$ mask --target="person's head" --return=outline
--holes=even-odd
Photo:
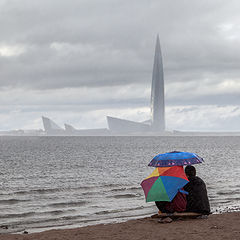
[[[187,177],[191,177],[196,176],[196,170],[194,166],[188,165],[185,167],[185,175],[186,173]]]

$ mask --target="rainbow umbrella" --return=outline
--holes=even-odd
[[[159,154],[154,157],[148,165],[148,166],[157,167],[166,167],[177,166],[190,165],[195,164],[202,163],[204,160],[196,154],[194,153],[186,152],[182,152],[175,151],[166,153],[162,154]]]
[[[143,189],[145,194],[146,202],[157,201],[167,201],[169,202],[173,200],[173,199],[181,188],[187,184],[188,182],[187,176],[185,174],[182,166],[174,166],[172,167],[164,167],[156,168],[152,173],[152,174],[142,181],[141,185]]]

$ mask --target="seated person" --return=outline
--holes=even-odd
[[[185,173],[188,178],[189,182],[184,186],[184,190],[188,192],[187,198],[187,202],[186,211],[189,212],[193,212],[200,213],[204,215],[207,215],[211,213],[210,210],[209,200],[208,199],[206,186],[203,180],[200,178],[196,176],[196,170],[194,166],[188,165],[185,169]]]
[[[161,201],[156,201],[155,203],[161,213],[167,213],[180,212],[184,212],[186,210],[186,206],[187,202],[186,199],[186,195],[180,192],[177,193],[177,194],[171,202]]]

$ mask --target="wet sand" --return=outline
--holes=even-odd
[[[104,224],[73,229],[59,230],[51,230],[39,233],[27,234],[0,234],[0,240],[81,240],[146,240],[154,239],[159,240],[174,240],[178,239],[189,240],[196,240],[200,239],[209,240],[227,239],[236,240],[240,239],[240,212],[234,212],[232,213],[216,214],[208,216],[208,219],[193,219],[177,220],[170,223],[159,223],[158,220],[150,217],[136,220],[132,220],[122,223],[109,224],[103,225]]]

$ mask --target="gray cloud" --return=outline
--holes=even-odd
[[[0,25],[2,38],[1,43],[21,44],[27,49],[23,54],[12,58],[1,57],[0,61],[3,68],[0,85],[5,86],[20,85],[32,88],[57,88],[81,86],[124,85],[137,82],[150,83],[147,79],[151,77],[152,61],[156,32],[160,33],[166,73],[166,81],[186,81],[192,77],[213,74],[219,75],[223,71],[229,75],[235,75],[239,74],[238,62],[240,57],[236,54],[236,47],[239,43],[239,39],[228,40],[229,30],[233,35],[239,30],[224,26],[229,23],[238,23],[237,17],[239,8],[237,1],[231,1],[231,5],[223,1],[203,1],[199,3],[195,1],[175,1],[168,3],[161,1],[130,1],[95,1],[34,1],[24,0],[20,1],[6,1],[0,11]],[[50,47],[55,45],[63,46],[57,50]]]
[[[240,5],[237,0],[227,1],[222,0],[202,1],[183,0],[179,1],[135,0],[131,1],[115,0],[96,0],[62,1],[0,0],[0,90],[4,97],[2,104],[14,106],[18,103],[23,106],[30,105],[42,106],[48,104],[48,111],[54,111],[50,106],[77,105],[87,106],[93,109],[126,108],[131,107],[149,107],[151,75],[156,34],[159,33],[160,37],[164,63],[166,92],[166,102],[168,106],[207,105],[238,105],[240,87],[238,83],[240,72],[239,64],[240,60],[238,52],[240,44],[240,22],[239,17]],[[19,93],[12,94],[13,89],[21,89]],[[123,89],[127,90],[122,94]]]

